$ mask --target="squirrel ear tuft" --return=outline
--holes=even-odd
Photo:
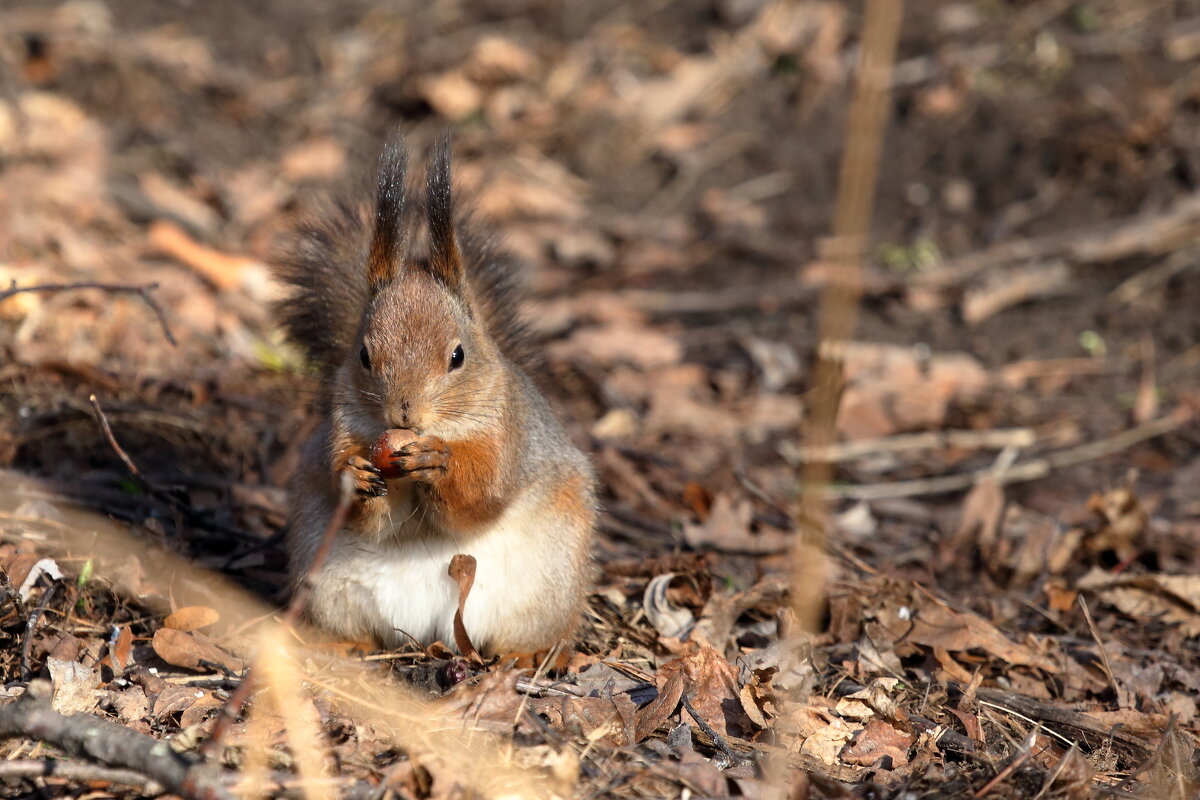
[[[448,130],[439,139],[435,147],[428,175],[427,188],[427,206],[430,247],[429,269],[433,276],[455,292],[460,291],[464,282],[464,269],[454,230],[454,214],[451,187],[451,140]]]
[[[370,286],[373,292],[395,276],[400,266],[401,253],[404,243],[404,227],[403,218],[407,164],[407,151],[403,137],[397,132],[390,136],[382,152],[379,163],[375,218],[375,227],[367,263],[367,275]]]

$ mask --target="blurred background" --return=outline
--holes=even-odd
[[[157,288],[150,292],[176,342],[173,346],[144,296],[101,289],[19,294],[0,302],[0,464],[59,480],[87,502],[269,595],[281,585],[282,486],[313,423],[314,383],[272,326],[268,264],[281,235],[331,191],[358,197],[386,132],[399,126],[419,162],[440,129],[454,128],[458,193],[528,266],[529,318],[546,341],[544,385],[600,468],[606,496],[600,562],[685,550],[717,554],[713,573],[737,588],[784,568],[803,463],[835,462],[833,549],[855,563],[924,582],[1019,631],[1089,634],[1071,593],[1088,568],[1194,573],[1200,532],[1200,268],[1200,3],[1193,0],[910,0],[904,14],[855,341],[818,343],[821,292],[832,276],[828,244],[865,6],[861,2],[761,0],[386,2],[11,2],[0,10],[0,287],[92,281]],[[807,452],[801,432],[818,351],[840,358],[844,382],[836,452]],[[190,510],[183,518],[160,498],[124,491],[127,475],[95,423],[89,393],[94,391],[132,459]],[[1184,664],[1196,656],[1178,627],[1147,628],[1128,612],[1100,620],[1106,636],[1164,637]],[[1023,468],[1006,495],[963,507],[963,496],[996,461]]]

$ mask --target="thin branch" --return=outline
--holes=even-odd
[[[126,452],[116,440],[108,420],[98,402],[96,395],[92,392],[89,396],[89,401],[94,409],[97,419],[108,442],[129,471],[135,478],[144,483],[144,479],[139,469]]]
[[[692,705],[686,693],[681,696],[682,705],[704,733],[711,739],[716,749],[725,755],[735,764],[745,763],[746,758],[734,751],[720,734],[708,724]]]
[[[1107,652],[1083,595],[1079,594],[1077,599],[1083,612],[1085,620],[1096,643],[1101,657],[1102,663],[1115,697],[1119,700],[1120,694]]]
[[[1015,464],[1000,474],[992,467],[967,472],[915,480],[859,485],[832,485],[819,487],[826,497],[873,500],[921,496],[949,493],[968,489],[984,477],[993,477],[1003,485],[1040,479],[1056,470],[1117,454],[1135,445],[1177,430],[1193,420],[1194,415],[1188,407],[1181,406],[1171,413],[1106,438],[1075,447],[1052,452],[1044,456]]]
[[[0,761],[0,780],[10,780],[20,778],[59,778],[64,780],[85,782],[100,781],[140,788],[146,795],[159,795],[165,791],[163,786],[153,779],[133,770],[57,760],[34,760]]]
[[[28,681],[31,676],[30,662],[32,651],[33,634],[36,630],[37,624],[59,588],[59,584],[55,582],[45,589],[39,603],[28,619],[24,633],[20,663],[20,673],[23,681]]]
[[[174,347],[177,343],[171,331],[165,313],[150,292],[159,288],[158,282],[142,285],[124,285],[93,282],[80,282],[65,284],[43,284],[18,288],[14,279],[7,290],[0,291],[0,303],[20,293],[34,293],[55,292],[85,289],[95,289],[114,294],[137,294],[154,313],[166,339]]]
[[[231,800],[234,796],[223,785],[223,771],[216,767],[188,761],[168,747],[166,743],[127,727],[93,716],[84,714],[65,716],[53,710],[48,700],[49,686],[44,682],[34,682],[17,701],[0,707],[0,738],[30,738],[51,744],[70,754],[133,770],[156,782],[169,791],[185,797],[209,800]]]

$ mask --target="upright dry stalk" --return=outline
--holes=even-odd
[[[862,287],[861,266],[870,226],[884,130],[889,110],[891,74],[903,10],[903,0],[869,0],[866,8],[859,63],[839,179],[830,257],[832,278],[822,294],[818,338],[821,343],[842,341],[853,335]],[[793,567],[793,605],[799,623],[812,632],[818,625],[826,571],[825,556],[827,509],[821,489],[833,476],[829,463],[813,462],[805,465],[802,474],[801,508]],[[841,364],[824,354],[817,362],[804,434],[807,447],[825,447],[834,443],[841,384]]]

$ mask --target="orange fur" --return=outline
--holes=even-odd
[[[433,471],[424,479],[428,481],[428,495],[448,523],[457,528],[472,528],[494,520],[503,510],[506,503],[506,493],[501,468],[502,434],[497,431],[479,435],[469,441],[457,441],[448,443],[450,455],[447,467],[442,471]]]

